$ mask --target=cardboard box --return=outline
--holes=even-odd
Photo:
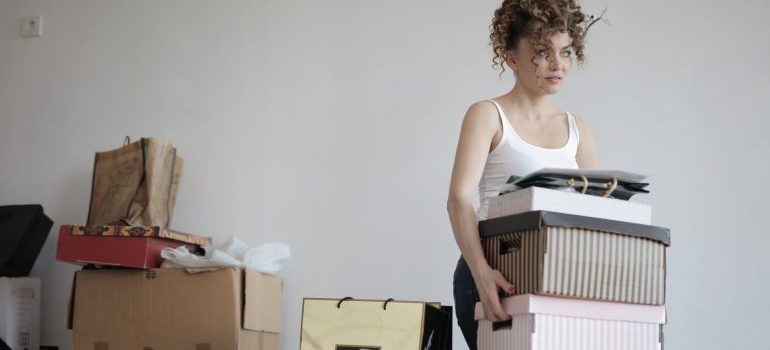
[[[14,278],[0,277],[0,337],[12,350],[25,350],[38,349],[40,345],[40,312],[41,307],[40,284],[39,278],[26,277],[22,278]]]
[[[53,223],[44,213],[41,205],[12,205],[10,206],[0,206],[0,276],[11,277],[23,277],[28,276],[44,243],[47,238]]]
[[[381,300],[310,298],[304,298],[303,303],[300,346],[300,350],[366,350],[387,349],[410,350],[451,350],[452,332],[452,308],[438,304],[417,301]]]
[[[144,226],[62,225],[60,229],[57,250],[57,259],[61,261],[83,264],[91,264],[128,267],[148,269],[160,267],[163,260],[159,253],[166,247],[175,248],[186,244],[190,250],[194,250],[197,245],[211,245],[210,238],[177,232],[156,226]]]
[[[476,305],[475,316],[479,323],[477,346],[479,350],[536,350],[559,349],[590,350],[660,350],[663,346],[663,338],[662,327],[665,322],[665,307],[661,306],[615,303],[532,295],[521,295],[503,299],[501,303],[505,311],[512,316],[512,320],[500,322],[487,321],[480,303]]]
[[[530,293],[621,302],[660,305],[664,304],[665,298],[666,247],[670,244],[670,231],[666,228],[542,211],[537,211],[482,221],[478,224],[485,256],[491,267],[500,271],[504,277],[517,287],[516,295]]]
[[[76,273],[73,289],[73,298],[71,314],[71,327],[73,331],[73,349],[116,350],[142,349],[149,350],[184,349],[209,350],[227,349],[278,350],[281,326],[282,282],[280,278],[250,270],[224,268],[218,270],[192,274],[183,269],[162,269],[144,270],[122,269],[82,270]]]
[[[489,199],[487,213],[488,219],[517,214],[532,211],[547,211],[606,219],[611,220],[622,221],[648,225],[651,224],[651,205],[622,200],[544,188],[536,187],[531,187],[511,192]]]

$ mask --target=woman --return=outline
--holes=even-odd
[[[482,252],[477,227],[478,219],[486,219],[486,201],[497,195],[509,176],[526,174],[545,167],[571,168],[596,167],[597,163],[594,138],[584,120],[560,109],[549,101],[548,97],[561,89],[573,63],[573,55],[579,64],[583,62],[583,36],[585,32],[586,18],[574,0],[505,0],[495,12],[492,24],[490,37],[494,53],[493,63],[500,66],[504,73],[506,64],[513,72],[516,83],[510,92],[492,99],[475,103],[468,109],[463,121],[452,174],[447,208],[455,238],[462,254],[454,274],[454,294],[458,323],[470,348],[476,349],[477,322],[473,318],[474,304],[480,300],[487,316],[494,320],[505,320],[509,318],[501,307],[498,293],[501,289],[511,293],[516,289],[500,273],[489,266]],[[477,186],[480,200],[478,211],[474,211],[472,200]]]

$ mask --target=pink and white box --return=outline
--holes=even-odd
[[[486,320],[480,303],[476,303],[475,318],[479,320],[478,335],[478,350],[564,350],[661,350],[663,342],[662,328],[666,318],[664,305],[650,305],[619,303],[524,294],[510,297],[501,300],[504,310],[513,317],[510,321],[494,322]]]

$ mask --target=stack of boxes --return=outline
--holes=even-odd
[[[665,322],[665,251],[670,242],[669,229],[650,225],[651,211],[648,205],[544,188],[526,188],[497,197],[489,203],[489,218],[478,223],[485,255],[490,265],[517,287],[516,295],[504,295],[500,303],[511,317],[510,321],[496,322],[488,321],[479,303],[476,308],[476,317],[479,321],[478,349],[574,349],[579,350],[608,349],[661,349],[663,343],[662,326]]]
[[[64,225],[60,226],[56,256],[58,260],[87,266],[74,275],[68,326],[73,330],[73,349],[145,349],[233,349],[280,350],[279,337],[281,328],[282,280],[278,277],[247,269],[235,268],[221,268],[203,272],[192,273],[180,268],[162,268],[162,249],[183,246],[193,252],[202,246],[211,246],[210,238],[177,232],[166,227],[173,210],[173,199],[159,216],[167,221],[162,226],[151,220],[149,225],[122,225],[94,220],[90,214],[88,225]],[[101,192],[112,193],[114,186],[126,186],[116,180],[113,187],[104,184],[113,180],[108,176],[100,180],[95,169],[94,183],[101,181]],[[133,167],[141,170],[144,159],[140,154],[135,160]],[[93,191],[91,213],[105,211],[94,205]],[[175,168],[173,186],[178,186],[179,174]],[[106,206],[117,205],[102,199]],[[121,172],[112,170],[112,178]],[[108,153],[123,152],[119,149]]]

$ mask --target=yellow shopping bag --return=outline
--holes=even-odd
[[[300,350],[442,350],[451,349],[451,326],[452,314],[451,307],[433,303],[415,301],[375,300],[305,298],[303,304],[302,324]]]

